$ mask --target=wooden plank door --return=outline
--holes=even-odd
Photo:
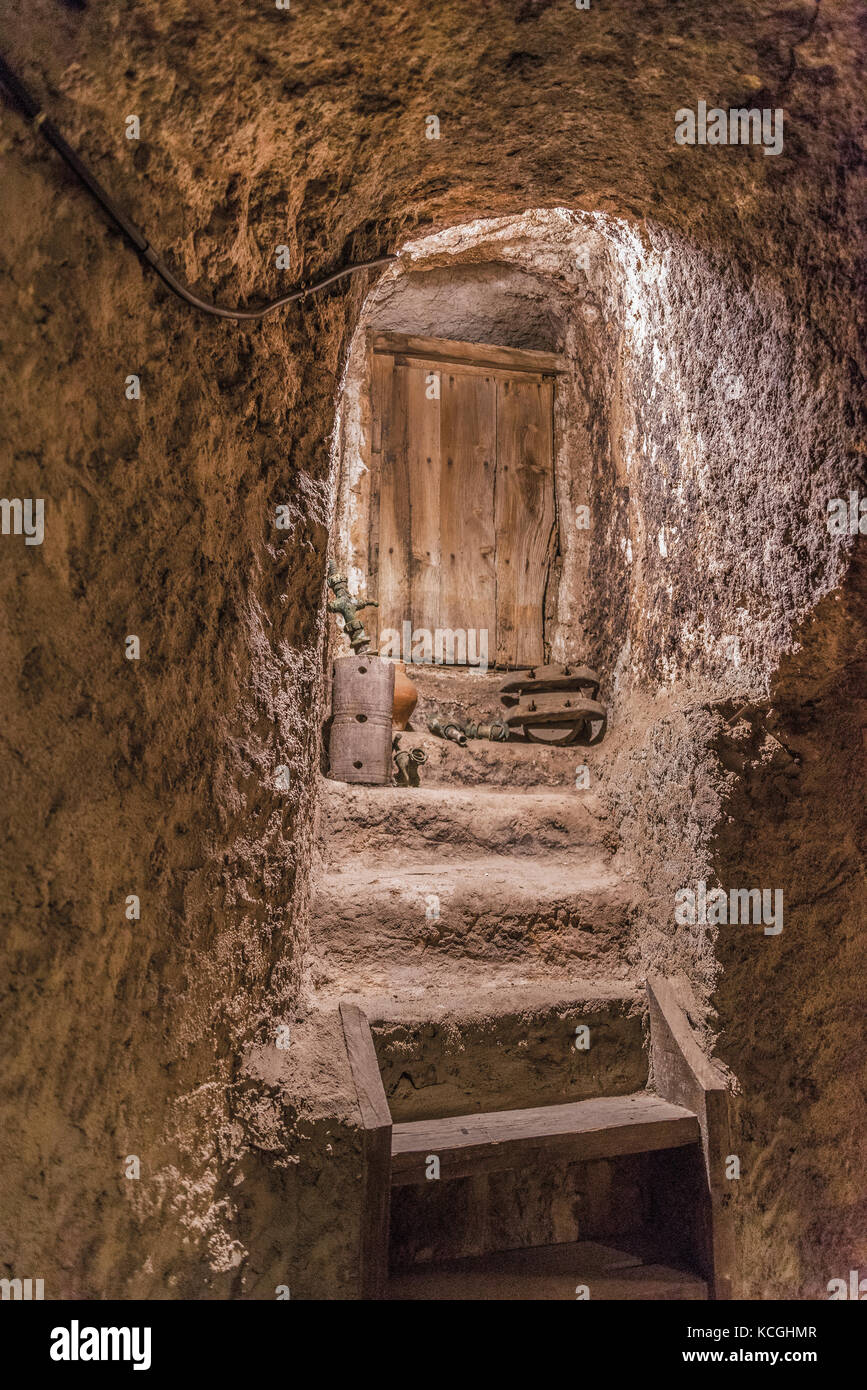
[[[437,628],[487,631],[487,648],[491,661],[495,647],[497,623],[494,512],[494,485],[496,466],[496,385],[493,376],[448,369],[441,373],[440,509],[442,557]]]
[[[543,663],[545,586],[555,543],[553,459],[553,382],[551,376],[531,371],[532,359],[554,356],[415,339],[417,353],[377,351],[373,356],[370,522],[370,572],[381,607],[370,627],[401,632],[404,621],[429,632],[487,632],[488,663],[512,668]],[[520,359],[518,372],[505,370],[509,357]],[[466,348],[467,361],[456,360],[456,349]],[[475,359],[489,352],[494,356],[490,364]]]
[[[497,465],[495,499],[497,632],[496,665],[508,668],[527,667],[544,663],[544,610],[545,590],[555,542],[555,517],[552,442],[553,387],[550,381],[517,377],[499,379],[497,401]]]
[[[376,617],[376,626],[380,633],[385,629],[400,629],[401,622],[410,612],[410,483],[408,454],[409,420],[407,411],[408,385],[406,372],[397,370],[392,359],[387,359],[391,368],[379,383],[383,417],[381,433],[381,469],[378,479],[372,479],[372,486],[379,485],[377,537],[378,543],[377,568],[378,610],[370,610]]]
[[[410,596],[404,617],[410,619],[415,627],[432,631],[437,627],[440,603],[441,559],[441,404],[432,388],[429,371],[424,365],[408,364],[397,369],[407,375],[407,415],[408,443],[407,450],[410,494]]]

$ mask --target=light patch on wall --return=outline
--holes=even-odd
[[[631,671],[631,640],[627,635],[627,640],[619,652],[613,675],[613,685],[616,692],[623,688],[627,674]]]

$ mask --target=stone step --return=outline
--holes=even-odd
[[[495,743],[485,740],[470,740],[465,748],[425,731],[408,731],[400,736],[402,748],[423,747],[428,759],[420,768],[421,786],[479,786],[502,787],[514,790],[538,787],[552,787],[582,795],[576,788],[580,768],[588,767],[591,790],[594,783],[593,773],[594,759],[598,761],[603,744],[593,748],[552,748],[542,744],[517,742]],[[580,780],[586,780],[585,773],[580,773]]]
[[[630,1094],[647,1082],[647,1061],[643,1046],[644,993],[629,980],[504,981],[500,971],[480,988],[465,974],[436,989],[424,984],[368,994],[349,993],[343,997],[362,1008],[370,1024],[390,1113],[395,1123],[466,1113],[588,1099],[597,1096]]]
[[[567,850],[574,846],[601,843],[606,831],[606,814],[594,796],[585,791],[491,789],[456,786],[406,788],[354,786],[325,779],[322,785],[320,822],[323,859],[327,866],[338,868],[351,855],[364,864],[387,861],[395,865],[403,858],[446,846],[458,854],[493,852],[514,855],[541,854],[549,850]]]
[[[632,888],[593,849],[577,849],[568,856],[552,854],[544,859],[484,854],[469,859],[446,856],[402,864],[397,868],[353,864],[321,875],[314,891],[311,915],[311,964],[314,988],[341,979],[354,980],[354,988],[363,992],[387,968],[390,973],[424,962],[431,987],[439,975],[447,975],[455,958],[478,961],[487,970],[492,964],[548,968],[590,966],[601,974],[620,975],[628,946],[633,907]]]
[[[595,1300],[646,1301],[704,1301],[708,1299],[707,1283],[692,1273],[663,1264],[643,1263],[618,1249],[584,1241],[568,1244],[539,1247],[442,1262],[390,1276],[384,1297],[394,1301],[464,1301],[575,1300],[579,1297]]]

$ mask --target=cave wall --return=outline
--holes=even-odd
[[[249,329],[196,316],[142,268],[17,113],[0,111],[5,200],[0,315],[5,495],[46,498],[44,545],[3,536],[4,833],[3,1126],[0,1155],[0,1262],[4,1274],[45,1278],[47,1297],[272,1297],[279,1283],[303,1297],[352,1294],[359,1152],[339,1068],[316,1101],[303,1062],[276,1044],[285,1023],[303,1041],[302,969],[323,637],[321,606],[333,467],[329,449],[339,382],[366,286],[358,281]],[[731,411],[685,481],[718,500],[728,459],[744,509],[764,518],[787,476],[772,434],[791,416],[795,507],[819,506],[851,419],[858,379],[856,345],[861,7],[851,1],[697,9],[685,3],[601,4],[585,12],[543,0],[360,4],[279,10],[247,1],[217,13],[202,0],[107,5],[9,0],[0,27],[2,49],[66,134],[185,280],[226,303],[261,296],[448,226],[553,205],[654,227],[651,251],[663,263],[672,241],[696,249],[675,273],[681,317],[672,321],[658,285],[641,288],[662,334],[704,318],[692,353],[675,364],[699,416],[720,408],[701,388],[718,352],[721,275],[701,269],[726,260],[727,327],[747,354],[750,383],[772,407],[766,432],[747,440]],[[765,554],[767,531],[744,538],[749,656],[766,684],[815,596],[845,581],[822,536],[796,517],[786,559]],[[786,1165],[770,1163],[743,1205],[747,1286],[766,1288],[777,1213],[778,1291],[793,1297],[820,1286],[806,1264],[822,1241],[787,1202]],[[598,594],[612,622],[633,625],[627,683],[682,672],[707,643],[673,601],[629,609],[634,582],[605,563]],[[645,595],[666,587],[655,531],[671,519],[655,467],[678,468],[644,361],[635,363],[633,437],[653,441],[641,463],[643,512],[612,491],[617,539],[644,514],[639,550]],[[785,106],[784,154],[676,147],[672,113],[703,98],[724,105]],[[849,1092],[809,1096],[811,1133],[827,1136],[808,1181],[836,1195],[816,1215],[839,1214],[841,1257],[851,1228],[851,1185],[829,1171]],[[767,1055],[801,1040],[804,1017],[776,1004],[799,980],[789,956],[754,1005]],[[749,965],[731,961],[732,988],[717,998],[733,1069],[750,1081],[754,1040],[735,986]],[[689,572],[690,600],[721,630],[738,564],[733,551],[719,576]],[[748,1100],[749,1143],[761,1155],[776,1135],[779,1096],[756,1089]],[[818,1091],[841,1047],[816,1025],[810,1076]],[[826,658],[852,708],[851,637]],[[747,468],[772,448],[753,504]],[[616,447],[617,428],[600,433],[599,470]],[[837,784],[813,780],[816,818]],[[124,139],[126,114],[140,114],[142,139]],[[820,759],[835,731],[820,721],[814,736]],[[141,636],[141,660],[124,659],[128,633]],[[440,114],[442,139],[424,139],[429,112]],[[825,939],[821,912],[810,929],[810,953]],[[125,918],[127,895],[141,896],[141,921]],[[141,375],[141,400],[124,398],[129,374]],[[276,246],[289,246],[292,272],[275,268]],[[289,507],[290,530],[273,526],[276,505]],[[124,1177],[126,1156],[141,1157],[140,1178]],[[750,797],[761,800],[765,782],[747,773]],[[289,767],[289,791],[276,788],[277,767]]]
[[[828,499],[846,496],[857,468],[858,440],[846,373],[835,370],[834,351],[803,305],[788,302],[771,276],[747,273],[648,222],[642,243],[631,229],[615,229],[612,317],[619,341],[606,395],[610,402],[608,435],[595,451],[599,519],[591,538],[590,576],[595,580],[592,605],[598,614],[595,637],[609,653],[619,644],[617,689],[653,691],[690,686],[719,696],[727,692],[767,692],[780,659],[791,647],[793,630],[819,600],[843,582],[853,543],[830,533],[827,522]],[[607,557],[619,550],[625,559],[613,568]]]
[[[45,498],[45,539],[40,548],[3,536],[4,884],[3,1120],[0,1159],[1,1273],[45,1277],[46,1297],[207,1297],[243,1293],[251,1254],[243,1238],[244,1181],[269,1122],[286,1142],[283,1111],[249,1103],[239,1064],[245,1047],[291,1020],[301,963],[316,735],[311,717],[320,684],[322,556],[326,547],[328,458],[320,422],[330,420],[343,324],[353,298],[320,303],[252,330],[196,315],[162,290],[16,113],[2,110],[4,185],[2,356],[4,495]],[[221,161],[202,149],[194,167],[164,141],[171,94],[147,79],[129,100],[145,119],[141,149],[125,149],[122,120],[139,53],[151,64],[157,35],[123,36],[107,17],[43,7],[20,7],[14,48],[68,135],[86,149],[106,180],[162,244],[211,224],[192,260],[209,254],[231,225],[230,301],[253,280],[276,292],[267,253],[245,239],[244,198],[226,205]],[[34,63],[41,51],[66,78],[63,98]],[[74,59],[88,28],[94,89]],[[274,528],[277,503],[291,506],[291,530]],[[140,637],[140,660],[125,659],[127,634]],[[128,375],[140,376],[141,399],[126,399]],[[242,130],[233,161],[242,168],[248,150]],[[140,921],[126,916],[132,894],[140,899]]]
[[[864,789],[867,772],[867,574],[862,551],[856,558],[843,589],[822,601],[797,631],[797,648],[780,663],[769,698],[732,711],[718,729],[712,751],[725,779],[721,818],[712,845],[715,876],[723,885],[777,885],[784,893],[783,933],[757,940],[754,929],[720,928],[714,945],[720,972],[713,1000],[719,1026],[718,1053],[739,1078],[734,1108],[736,1145],[746,1177],[733,1200],[743,1261],[743,1296],[827,1298],[828,1281],[867,1264],[867,1203],[864,1188],[864,1115],[867,1086],[864,1041],[864,847],[867,841]]]

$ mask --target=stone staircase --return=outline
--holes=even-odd
[[[363,1296],[396,1299],[535,1298],[699,1299],[708,1297],[707,1260],[701,1270],[702,1138],[699,1110],[649,1090],[644,985],[631,967],[635,890],[611,854],[604,813],[591,794],[575,788],[576,750],[489,744],[464,748],[407,733],[406,745],[436,744],[420,789],[356,787],[325,781],[321,802],[321,863],[311,915],[310,973],[313,1003],[324,1012],[340,1008],[365,1134],[365,1229],[362,1240]]]
[[[486,982],[575,981],[585,961],[603,978],[626,978],[622,949],[633,904],[628,884],[612,870],[603,844],[604,825],[578,792],[428,785],[423,788],[368,788],[325,782],[322,802],[323,862],[316,893],[311,954],[315,988],[352,993],[384,990],[400,996],[416,982],[423,990],[450,985],[465,992],[483,978]],[[485,974],[470,969],[472,960],[488,964]],[[463,762],[464,750],[453,746],[453,754]]]

